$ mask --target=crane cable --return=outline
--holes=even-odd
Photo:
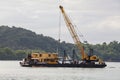
[[[58,18],[59,22],[58,20],[59,24],[58,22],[59,26],[58,35],[58,40],[60,44],[61,38],[61,12],[59,10],[59,20]],[[59,4],[58,2],[59,6],[61,4],[61,0],[59,0]]]
[[[80,39],[81,36],[81,40],[84,42],[82,43],[87,43],[87,39],[85,37],[79,29],[75,24],[74,22],[68,14],[68,16],[70,20],[74,26],[75,30],[77,33]]]
[[[58,31],[58,39],[57,52],[59,56],[60,51],[60,47],[61,35],[61,12],[59,10],[59,15],[58,19],[59,17],[58,21],[59,19],[58,24],[58,28],[59,26]],[[59,4],[60,5],[61,4],[60,0],[59,1],[58,5]]]
[[[76,30],[80,38],[81,36],[82,38],[83,43],[88,43],[87,40],[83,34],[78,28],[75,24],[75,26]]]
[[[59,15],[59,28],[58,32],[59,31],[58,35],[58,39],[59,43],[61,40],[61,12]]]

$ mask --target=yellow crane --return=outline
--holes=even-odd
[[[85,53],[84,48],[78,36],[78,35],[75,30],[75,26],[74,26],[69,18],[66,13],[63,7],[63,6],[60,5],[59,7],[62,13],[67,27],[74,41],[74,42],[80,51],[80,52],[82,56],[82,58],[81,56],[82,60],[87,61],[100,61],[98,62],[102,64],[103,62],[100,58],[95,55],[91,55],[89,56]]]

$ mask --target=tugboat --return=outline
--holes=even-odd
[[[90,55],[86,54],[84,50],[84,48],[79,38],[77,33],[76,32],[75,27],[71,22],[71,21],[65,12],[62,6],[59,6],[60,9],[62,13],[67,27],[74,41],[74,42],[78,49],[81,55],[81,61],[77,60],[66,59],[65,55],[60,61],[60,58],[59,58],[57,53],[35,53],[29,54],[25,59],[24,58],[22,62],[20,62],[20,65],[24,67],[30,67],[34,66],[45,67],[71,67],[86,68],[103,68],[107,66],[104,61],[97,56],[92,54],[93,50],[94,49],[90,49]]]

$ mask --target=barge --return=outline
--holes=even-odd
[[[73,67],[80,68],[103,68],[107,65],[105,63],[98,61],[100,62],[95,61],[97,62],[93,61],[84,61],[72,60],[68,60],[67,57],[61,58],[59,58],[57,53],[31,53],[33,54],[29,54],[26,58],[22,59],[24,60],[20,62],[20,65],[23,67],[68,67],[75,68]]]
[[[61,58],[59,58],[57,53],[34,53],[30,54],[24,59],[22,59],[24,60],[20,62],[20,65],[24,67],[34,67],[32,66],[39,67],[70,67],[85,68],[103,68],[107,66],[104,61],[97,56],[95,55],[93,55],[93,49],[90,49],[90,53],[88,54],[85,53],[84,47],[81,42],[77,33],[75,29],[75,26],[74,26],[69,18],[66,13],[63,7],[64,6],[59,6],[60,9],[62,13],[67,27],[72,37],[74,42],[75,42],[75,44],[77,47],[81,55],[81,62],[80,60],[76,60],[73,58],[74,59],[69,59],[65,56],[64,56]]]

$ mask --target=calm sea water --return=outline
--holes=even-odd
[[[120,62],[107,62],[107,67],[105,68],[53,68],[37,67],[22,67],[19,65],[19,61],[0,61],[0,80],[120,80]]]

